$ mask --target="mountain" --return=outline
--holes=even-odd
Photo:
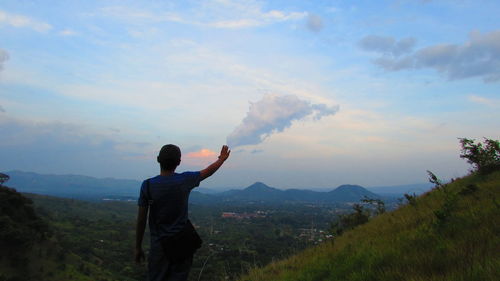
[[[253,269],[245,276],[240,277],[240,281],[262,281],[277,280],[300,281],[327,280],[455,280],[459,281],[474,280],[497,280],[499,275],[500,254],[498,250],[500,229],[498,225],[500,203],[500,170],[486,175],[475,174],[462,178],[410,200],[404,205],[392,212],[387,212],[372,218],[366,223],[345,232],[341,235],[284,260],[274,262],[262,268]],[[350,191],[362,189],[350,187],[343,188]]]
[[[10,177],[9,186],[16,188],[18,191],[56,196],[73,198],[88,199],[101,199],[109,196],[120,197],[126,197],[137,198],[141,182],[133,180],[118,179],[110,178],[95,178],[87,176],[77,175],[44,175],[31,172],[15,171],[6,172]]]
[[[374,198],[380,198],[380,196],[358,185],[341,185],[332,191],[328,192],[328,198],[331,198],[331,200],[346,202],[358,202],[365,197]]]
[[[282,190],[268,186],[261,182],[257,182],[242,190],[232,190],[213,195],[227,201],[253,201],[271,203],[291,203],[295,202],[308,203],[333,203],[354,202],[358,202],[365,197],[374,198],[382,198],[378,195],[373,193],[358,185],[343,185],[329,192],[321,192],[308,190],[294,189]]]
[[[253,201],[274,202],[282,200],[282,195],[283,191],[272,187],[270,187],[261,182],[257,182],[241,190],[231,190],[217,194],[214,194],[221,198],[225,201]]]
[[[222,192],[222,190],[218,190],[211,188],[207,188],[200,187],[196,188],[196,191],[204,194],[214,194]]]
[[[139,193],[140,181],[109,178],[96,178],[78,175],[44,175],[31,172],[11,171],[6,173],[10,176],[9,185],[22,192],[41,194],[62,197],[89,200],[99,200],[108,199],[136,201]],[[271,187],[261,182],[257,182],[243,189],[234,189],[222,192],[218,192],[202,187],[192,191],[189,202],[197,204],[215,204],[223,202],[232,202],[239,203],[243,202],[279,204],[286,203],[318,203],[327,204],[351,202],[358,202],[365,197],[374,198],[381,198],[380,196],[357,185],[342,185],[333,190],[326,192],[298,189],[291,189],[283,190]]]

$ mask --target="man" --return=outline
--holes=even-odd
[[[150,200],[154,202],[150,212],[149,222],[151,238],[151,246],[148,258],[148,276],[150,281],[171,280],[187,280],[193,257],[192,255],[182,260],[174,260],[167,258],[162,248],[161,239],[167,237],[171,237],[181,231],[188,222],[188,200],[190,191],[195,187],[199,186],[200,182],[215,173],[229,157],[230,151],[226,145],[223,146],[217,160],[203,170],[195,172],[174,173],[181,160],[181,152],[178,146],[169,144],[162,147],[157,158],[161,168],[160,175],[149,179],[142,183],[138,205],[138,214],[136,232],[135,260],[138,264],[144,260],[144,253],[142,249],[142,242],[146,224]]]

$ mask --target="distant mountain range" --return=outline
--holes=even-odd
[[[108,178],[96,178],[78,175],[44,175],[31,172],[11,171],[5,173],[10,176],[10,180],[5,184],[21,192],[25,192],[72,198],[91,200],[113,199],[120,200],[136,200],[139,192],[140,181]],[[323,192],[303,189],[291,189],[283,190],[271,187],[261,182],[257,182],[243,189],[236,189],[220,192],[205,188],[197,188],[191,194],[190,199],[192,203],[203,204],[238,202],[283,203],[335,203],[358,202],[365,197],[374,198],[382,198],[382,196],[358,185],[342,185],[330,191]],[[393,187],[380,187],[381,193],[392,193],[386,191],[397,190]]]
[[[231,190],[212,195],[223,199],[223,201],[252,201],[272,203],[279,202],[328,203],[357,202],[366,196],[372,198],[380,198],[380,196],[367,190],[361,186],[355,185],[342,185],[331,191],[327,192],[321,192],[309,190],[297,189],[292,189],[282,190],[268,186],[261,182],[257,182],[242,190]]]
[[[79,175],[47,175],[30,172],[16,171],[4,172],[11,177],[5,185],[16,189],[17,191],[63,197],[85,199],[99,199],[111,196],[128,197],[137,197],[139,193],[139,187],[141,183],[139,181],[108,178],[96,178]]]

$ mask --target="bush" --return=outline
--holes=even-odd
[[[437,176],[432,172],[428,170],[427,171],[427,172],[429,176],[429,182],[434,184],[436,186],[433,188],[438,189],[439,189],[443,187],[443,184],[441,180],[437,178]]]
[[[7,175],[2,173],[0,173],[0,186],[3,186],[4,183],[10,179],[11,178]]]
[[[35,243],[45,240],[49,229],[48,224],[36,215],[32,205],[32,201],[13,189],[2,186],[0,188],[0,249],[12,255],[16,255],[23,256],[24,252],[29,249]]]
[[[409,204],[412,206],[416,206],[416,201],[417,195],[415,193],[411,194],[409,194],[405,193],[404,196],[408,203]]]
[[[467,159],[467,162],[471,164],[477,172],[484,174],[500,169],[500,143],[498,140],[494,140],[486,138],[484,138],[484,143],[476,143],[474,139],[460,138],[460,142],[462,147],[460,157]]]
[[[331,229],[332,232],[338,235],[342,234],[343,232],[354,228],[357,226],[368,222],[370,216],[370,212],[364,208],[359,204],[354,204],[353,207],[354,212],[346,215],[341,215],[339,219],[336,223],[332,224]]]
[[[371,205],[375,207],[375,209],[374,216],[376,216],[385,213],[386,209],[385,207],[385,203],[382,200],[378,199],[373,199],[366,196],[365,195],[364,199],[360,200],[364,203],[366,203]]]

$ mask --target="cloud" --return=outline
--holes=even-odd
[[[18,28],[23,28],[21,27],[30,28],[39,32],[45,32],[51,29],[52,27],[50,24],[33,19],[22,15],[10,14],[4,11],[0,10],[0,25],[4,24]]]
[[[472,102],[488,106],[493,107],[500,107],[500,99],[495,99],[487,98],[475,95],[471,95],[467,98]]]
[[[358,44],[363,49],[367,51],[371,51],[376,52],[383,54],[389,54],[397,57],[403,54],[411,52],[416,43],[416,39],[412,37],[405,38],[397,40],[392,37],[385,36],[369,35],[360,40]]]
[[[312,104],[293,95],[277,96],[279,95],[266,95],[259,101],[254,103],[250,103],[250,109],[243,121],[227,138],[227,144],[232,148],[243,145],[251,145],[261,143],[264,139],[277,132],[281,132],[292,125],[292,121],[299,120],[312,115],[313,120],[318,120],[325,116],[332,115],[338,111],[338,106],[328,106],[324,104]]]
[[[339,109],[339,107],[337,106],[328,106],[325,104],[315,104],[311,105],[311,109],[312,108],[314,112],[313,119],[316,120],[320,120],[322,117],[330,115],[334,115]]]
[[[199,18],[193,22],[197,25],[210,26],[210,27],[231,29],[255,27],[263,26],[281,22],[297,20],[304,18],[307,14],[306,12],[302,12],[275,10],[264,11],[263,4],[257,1],[246,1],[242,2],[232,1],[209,1],[202,9],[208,10],[215,19],[216,20]]]
[[[93,134],[86,133],[83,127],[73,124],[58,122],[37,122],[15,119],[2,114],[0,118],[0,159],[0,169],[17,169],[46,172],[90,174],[102,176],[107,175],[115,167],[124,166],[120,164],[123,154],[115,148],[118,143],[114,140]]]
[[[243,28],[260,26],[264,24],[263,22],[253,19],[239,19],[235,20],[225,20],[214,22],[213,22],[206,24],[206,25],[217,28],[230,29],[236,29]]]
[[[0,71],[3,70],[3,66],[4,62],[8,60],[9,59],[9,55],[8,52],[2,49],[0,49]]]
[[[475,77],[482,78],[484,82],[496,82],[500,81],[500,30],[487,33],[475,32],[471,32],[469,36],[469,40],[462,44],[438,44],[422,48],[410,54],[401,57],[393,56],[383,56],[373,61],[376,65],[387,71],[397,71],[407,69],[419,69],[428,68],[433,69],[441,73],[451,80],[457,80]],[[390,40],[375,42],[378,40],[365,40],[361,40],[360,45],[363,49],[384,53],[391,49]]]
[[[147,143],[125,141],[109,134],[92,132],[88,127],[73,123],[53,121],[42,122],[33,120],[23,120],[11,117],[6,114],[0,114],[0,170],[20,170],[47,173],[67,174],[66,173],[105,177],[133,178],[150,174],[152,169],[157,169],[156,156],[157,150]]]
[[[6,111],[0,104],[0,113],[5,113]]]
[[[191,158],[212,158],[216,156],[216,152],[213,151],[209,149],[204,148],[197,151],[187,153],[186,157]]]
[[[216,159],[217,153],[209,149],[205,148],[201,148],[200,150],[188,152],[185,156],[185,158],[183,155],[182,163],[188,166],[195,167],[200,167],[209,165],[210,163]]]
[[[202,5],[196,5],[190,9],[186,9],[184,13],[177,11],[158,12],[153,10],[149,10],[119,6],[115,6],[105,7],[101,9],[101,16],[110,17],[123,20],[132,23],[163,22],[172,22],[181,24],[222,29],[236,29],[256,27],[268,25],[276,23],[302,19],[307,16],[306,12],[274,10],[265,11],[261,2],[255,1],[236,2],[230,1],[204,1]]]
[[[318,32],[322,30],[323,28],[323,22],[321,17],[317,15],[311,14],[309,14],[307,19],[307,23],[306,25],[309,30],[314,32]]]
[[[63,29],[65,30],[61,30],[59,33],[59,35],[64,36],[73,36],[77,34],[77,32],[73,30],[69,29]]]
[[[374,60],[373,63],[378,66],[385,70],[390,71],[396,71],[409,68],[413,66],[413,60],[409,57],[405,57],[397,59],[397,58],[380,57]]]

